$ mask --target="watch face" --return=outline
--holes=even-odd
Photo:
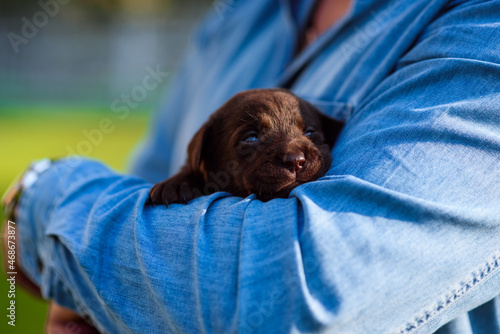
[[[22,187],[23,189],[29,188],[35,183],[38,178],[39,175],[35,170],[31,169],[26,172],[21,181]]]
[[[24,173],[14,179],[15,180],[11,183],[2,197],[1,202],[4,212],[5,218],[14,220],[16,207],[23,189],[31,187],[38,178],[40,174],[47,170],[51,166],[52,162],[50,159],[44,159],[32,164]]]
[[[52,160],[47,158],[46,158],[32,164],[30,168],[30,170],[33,170],[36,174],[40,174],[49,169],[52,164]]]
[[[52,161],[49,159],[44,159],[39,161],[32,164],[23,176],[20,183],[21,183],[21,188],[24,189],[30,188],[36,181],[39,177],[39,175],[46,171],[52,165]]]

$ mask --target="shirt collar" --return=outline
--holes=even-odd
[[[283,73],[277,80],[276,85],[287,87],[296,74],[329,43],[350,18],[357,12],[371,3],[378,2],[375,0],[353,0],[351,8],[346,14],[313,42],[307,46],[298,54],[293,58],[285,69]],[[317,0],[280,0],[281,7],[289,23],[290,31],[290,38],[294,38],[296,48],[297,37],[300,29],[304,29],[310,16],[315,4]]]

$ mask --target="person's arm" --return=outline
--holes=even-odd
[[[77,167],[64,160],[43,175],[23,196],[19,213],[22,264],[32,279],[41,285],[43,293],[61,305],[89,315],[101,330],[112,332],[259,332],[274,333],[328,330],[338,333],[429,333],[459,315],[499,295],[500,280],[500,169],[499,56],[498,1],[461,7],[437,19],[399,63],[393,74],[384,80],[347,123],[333,153],[334,163],[326,178],[298,187],[289,199],[278,199],[263,203],[252,198],[242,199],[219,193],[194,200],[189,205],[144,206],[150,184],[112,172],[96,162],[81,160]],[[37,270],[36,257],[42,262],[42,271]]]

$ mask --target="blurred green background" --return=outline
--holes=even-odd
[[[125,172],[132,153],[147,130],[149,115],[159,104],[179,63],[192,31],[204,13],[210,8],[221,13],[230,6],[231,0],[72,0],[18,0],[0,2],[0,35],[8,37],[0,39],[0,192],[3,193],[12,180],[33,161],[41,158],[66,156],[72,151],[101,160],[116,170]],[[7,325],[8,285],[5,274],[1,272],[0,282],[0,333],[43,333],[47,302],[31,297],[18,288],[16,292],[16,327]],[[109,119],[115,128],[108,133],[104,133],[99,143],[88,146],[86,152],[78,151],[79,144],[88,140],[84,133],[98,128],[102,119]],[[170,74],[152,90],[143,91],[143,80],[151,68]],[[131,96],[133,103],[126,117],[120,118],[120,114],[113,111],[113,102],[123,107]]]

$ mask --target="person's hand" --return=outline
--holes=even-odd
[[[79,315],[71,310],[62,306],[58,305],[55,301],[51,301],[48,312],[45,331],[48,334],[74,333],[83,334],[94,334],[99,333],[93,326],[88,323]]]

